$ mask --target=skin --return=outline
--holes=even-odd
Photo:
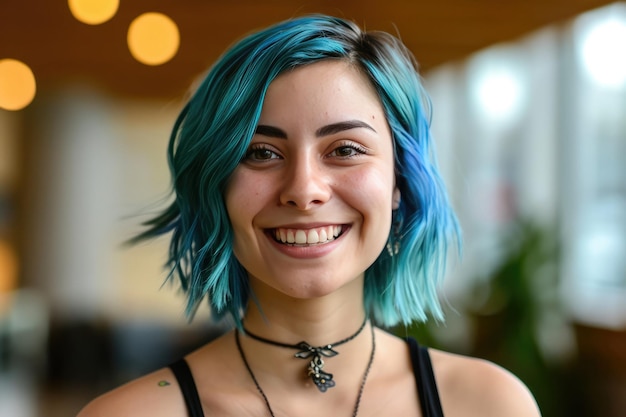
[[[244,322],[247,329],[263,337],[285,342],[305,340],[314,345],[330,344],[354,333],[363,320],[363,273],[384,248],[390,227],[392,211],[401,196],[395,186],[391,135],[379,99],[364,75],[343,61],[323,61],[280,75],[268,89],[257,131],[247,157],[232,175],[225,198],[235,237],[233,250],[248,272],[258,303],[250,303]],[[275,347],[241,336],[242,349],[277,416],[351,415],[372,347],[372,330],[369,322],[361,334],[336,350],[341,354],[327,360],[327,370],[333,373],[338,386],[321,395],[303,375],[307,362],[294,359],[292,350]],[[536,403],[524,385],[511,374],[489,362],[431,350],[431,356],[445,417],[538,417]],[[235,345],[232,331],[187,356],[207,416],[268,416],[268,411],[245,368]],[[360,403],[359,416],[401,415],[421,417],[418,396],[406,342],[379,329],[375,329],[375,356]],[[178,386],[166,367],[127,384],[94,400],[78,415],[82,417],[107,416],[171,417],[188,415]],[[334,240],[318,244],[286,245],[275,240],[280,231],[301,230],[303,234],[339,226],[342,230]]]
[[[335,293],[356,279],[362,281],[364,270],[373,263],[385,245],[390,228],[394,189],[394,168],[391,135],[375,93],[364,78],[344,63],[328,62],[293,72],[276,80],[270,87],[264,103],[258,127],[246,159],[233,174],[226,195],[226,204],[235,234],[234,245],[235,255],[249,273],[252,288],[265,294],[267,299],[287,297],[299,299],[319,298]],[[329,227],[341,227],[342,233],[330,243],[309,245],[278,245],[274,236],[277,229],[304,234]],[[312,75],[321,78],[328,77],[328,82],[320,84],[306,80]]]

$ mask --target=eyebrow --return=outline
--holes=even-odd
[[[371,125],[359,120],[349,120],[330,124],[317,129],[315,133],[316,137],[320,137],[327,136],[349,130],[359,128],[363,128],[368,129],[376,133],[376,130]],[[257,125],[255,133],[257,134],[274,138],[287,139],[287,133],[278,127],[267,125]]]

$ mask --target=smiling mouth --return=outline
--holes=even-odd
[[[328,243],[334,240],[342,234],[344,227],[343,225],[331,225],[317,228],[303,229],[275,228],[270,231],[276,242],[288,245],[299,246],[303,246]]]

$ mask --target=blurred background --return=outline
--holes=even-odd
[[[418,58],[433,107],[433,127],[441,168],[464,232],[464,255],[451,264],[442,294],[447,311],[446,324],[429,323],[408,329],[425,343],[448,350],[488,358],[515,372],[533,391],[545,416],[626,416],[626,3],[595,0],[442,0],[435,2],[400,1],[214,0],[27,0],[0,2],[0,415],[8,417],[72,417],[89,399],[132,378],[162,366],[223,331],[223,324],[211,324],[205,307],[190,324],[183,315],[184,301],[176,286],[163,285],[166,239],[128,248],[122,243],[139,230],[138,224],[167,197],[169,179],[165,154],[170,128],[191,86],[228,45],[248,32],[294,15],[322,12],[349,18],[368,28],[396,32]]]

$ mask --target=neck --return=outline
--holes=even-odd
[[[325,296],[307,299],[293,298],[277,292],[261,284],[254,286],[253,290],[257,301],[250,301],[244,319],[244,325],[249,331],[262,337],[286,343],[295,343],[305,340],[310,344],[317,346],[335,342],[349,336],[357,330],[365,318],[365,313],[363,302],[362,282],[358,280],[345,287]]]
[[[319,317],[304,315],[302,311],[295,313],[291,312],[276,318],[274,314],[260,314],[255,307],[256,313],[247,314],[243,323],[246,330],[253,334],[273,341],[292,345],[304,341],[313,346],[321,346],[335,343],[352,335],[358,330],[366,319],[364,309],[357,309],[348,314],[341,312],[326,312]]]
[[[354,373],[350,371],[361,362],[367,349],[371,352],[369,356],[368,363],[365,373],[369,372],[374,352],[374,338],[373,329],[367,320],[364,320],[356,331],[339,340],[328,342],[319,346],[312,345],[305,341],[293,343],[270,339],[256,335],[248,331],[242,334],[237,330],[236,337],[237,347],[247,368],[260,392],[264,395],[256,379],[250,366],[250,360],[245,356],[252,356],[261,359],[259,369],[268,374],[268,380],[277,378],[277,383],[286,382],[290,388],[299,387],[310,390],[312,385],[323,393],[336,386],[335,372],[341,371],[344,387],[343,391],[354,386]],[[363,349],[368,343],[361,338],[362,332],[367,326],[370,337],[369,348]],[[247,355],[243,353],[241,338],[251,347],[255,348]],[[335,364],[337,369],[325,369],[325,360]],[[272,352],[271,350],[291,350],[290,357],[283,356],[283,352]],[[343,351],[345,358],[334,361]],[[364,382],[363,378],[361,385],[360,393]],[[347,346],[353,342],[354,346]]]
[[[252,278],[251,285],[255,299],[249,303],[243,322],[245,329],[262,338],[288,345],[295,345],[303,341],[314,348],[334,344],[347,338],[351,339],[335,347],[329,356],[319,355],[324,362],[322,371],[332,374],[331,383],[321,388],[320,380],[310,373],[312,366],[315,371],[315,354],[304,359],[294,356],[299,350],[277,346],[259,340],[238,332],[239,346],[260,393],[266,399],[282,399],[272,403],[272,407],[282,407],[280,414],[293,415],[302,408],[302,404],[315,404],[322,414],[334,415],[338,410],[351,409],[356,414],[364,385],[372,363],[375,343],[372,325],[368,320],[361,332],[351,338],[363,323],[366,316],[363,304],[363,276],[328,294],[309,298],[294,298],[275,290]]]
[[[332,391],[341,391],[345,389],[354,392],[360,381],[361,374],[353,371],[364,367],[368,360],[372,347],[371,325],[368,321],[360,332],[355,335],[364,323],[365,314],[361,299],[338,300],[334,295],[308,300],[281,299],[273,296],[273,302],[263,304],[263,297],[258,298],[262,312],[254,302],[250,303],[244,321],[245,329],[258,337],[282,344],[293,345],[305,342],[313,348],[334,344],[348,338],[351,339],[334,347],[329,357],[323,354],[319,356],[324,362],[323,371],[333,374],[333,378],[337,388],[332,387]],[[314,353],[303,358],[295,357],[299,350],[268,343],[249,336],[244,333],[240,335],[241,345],[253,370],[264,386],[273,386],[286,385],[291,391],[298,386],[305,392],[319,395],[313,385],[325,393],[325,387],[320,386],[319,381],[308,375],[315,357]]]
[[[330,388],[335,388],[335,382],[332,374],[322,371],[324,364],[320,357],[320,349],[333,354],[328,356],[333,357],[339,353],[332,350],[332,345],[339,346],[357,337],[363,329],[365,321],[356,333],[336,343],[331,344],[325,347],[312,349],[305,344],[309,348],[295,355],[300,358],[300,354],[314,353],[314,357],[310,363],[308,376],[320,392],[324,393]],[[361,378],[356,397],[352,410],[352,416],[357,417],[364,388],[373,363],[375,352],[375,331],[370,325],[371,343],[370,352],[366,367]],[[275,415],[265,391],[261,386],[242,349],[239,331],[235,335],[237,347],[243,362],[260,395],[263,399],[271,416]],[[346,378],[344,387],[337,392],[335,396],[327,397],[330,401],[324,402],[331,405],[326,412],[320,414],[329,414],[346,407],[346,395],[354,384],[353,378]],[[283,411],[291,410],[288,414],[293,414],[294,409],[301,409],[305,397],[298,394],[303,391],[298,383],[289,385],[288,398],[292,398],[292,404],[280,407]],[[304,388],[309,388],[306,397],[310,399],[310,388],[305,384]],[[282,345],[280,347],[290,348],[294,346]],[[283,377],[277,381],[279,383],[284,381]],[[265,340],[260,341],[264,344],[269,342]],[[316,403],[319,404],[319,398],[316,398]],[[269,341],[270,346],[275,342]],[[252,338],[258,341],[258,337]],[[353,372],[346,375],[351,376]]]

